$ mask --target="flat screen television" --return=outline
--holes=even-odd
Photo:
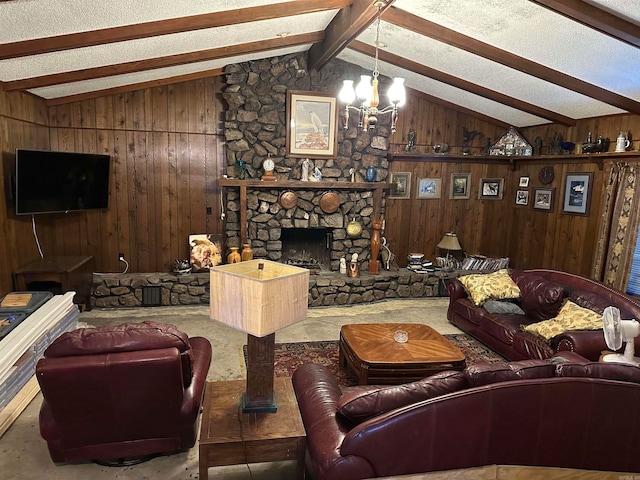
[[[110,161],[110,155],[34,150],[16,149],[15,203],[17,215],[66,212],[96,209],[106,209],[108,205]]]

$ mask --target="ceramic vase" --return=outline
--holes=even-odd
[[[227,260],[229,264],[233,263],[237,263],[241,261],[242,260],[241,255],[239,252],[239,248],[237,247],[230,247],[231,252],[227,255]]]
[[[369,166],[366,170],[366,177],[365,177],[367,182],[375,182],[377,173],[376,168],[373,166]]]
[[[252,260],[253,258],[253,251],[251,248],[249,243],[245,243],[243,246],[243,249],[241,253],[241,260],[243,261]]]

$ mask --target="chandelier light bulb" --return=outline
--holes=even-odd
[[[405,104],[406,100],[406,94],[404,86],[404,79],[399,77],[394,77],[393,82],[391,86],[388,91],[389,102],[397,107],[401,107]]]
[[[372,92],[371,76],[367,75],[361,75],[361,79],[356,88],[356,95],[360,102],[366,105],[368,105],[370,101],[370,97]]]
[[[339,94],[339,98],[342,103],[348,104],[352,104],[356,97],[356,93],[353,86],[353,80],[343,80],[343,86]]]

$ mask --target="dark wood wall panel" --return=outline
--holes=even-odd
[[[434,159],[410,161],[402,159],[390,162],[390,172],[412,172],[412,199],[387,199],[385,237],[401,266],[405,265],[408,252],[422,252],[428,259],[444,253],[436,247],[445,232],[455,231],[466,253],[493,256],[510,256],[512,267],[523,268],[550,267],[586,275],[591,273],[598,232],[604,179],[602,156],[594,155],[594,161],[576,160],[554,156],[544,159],[517,161],[515,166],[481,163],[471,157],[454,162]],[[505,127],[427,101],[419,97],[410,96],[408,107],[401,112],[397,131],[393,138],[392,152],[403,151],[409,127],[416,128],[419,150],[432,154],[432,144],[449,143],[452,153],[460,153],[462,128],[483,132],[472,141],[472,153],[480,153],[486,136],[493,142],[506,131]],[[632,149],[640,148],[640,117],[635,115],[616,115],[581,120],[571,128],[551,124],[520,129],[521,133],[531,142],[538,136],[542,137],[545,154],[550,140],[558,132],[565,139],[581,144],[591,131],[594,141],[599,134],[611,140],[610,153],[615,149],[615,139],[622,130],[636,135]],[[592,172],[594,177],[591,193],[590,215],[582,216],[562,213],[564,182],[567,173]],[[471,173],[470,199],[466,200],[449,200],[451,173]],[[480,178],[504,178],[503,200],[479,200],[478,195]],[[417,199],[417,184],[420,177],[442,178],[442,194],[440,199]],[[535,188],[555,188],[554,210],[550,213],[532,208],[531,204]],[[526,207],[515,205],[516,190],[521,176],[529,176],[530,204]],[[539,170],[546,165],[553,165],[555,177],[551,184],[543,185],[538,178]],[[625,161],[640,161],[640,152],[637,157],[626,157]]]
[[[118,260],[118,253],[124,253],[133,272],[172,271],[175,260],[188,257],[188,235],[195,233],[219,233],[223,231],[219,213],[221,209],[217,180],[222,174],[224,162],[220,124],[223,117],[219,77],[191,81],[109,96],[47,108],[43,101],[29,95],[0,93],[0,111],[3,159],[11,166],[16,147],[87,152],[106,153],[112,156],[111,185],[108,210],[34,216],[44,255],[94,255],[98,272],[121,272],[125,265]],[[0,261],[0,292],[12,290],[11,271],[39,256],[31,230],[31,217],[16,217],[8,207],[0,212],[0,220],[5,240]]]

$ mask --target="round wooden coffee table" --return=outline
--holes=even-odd
[[[464,354],[446,338],[427,325],[417,324],[393,323],[395,324],[355,324],[342,326],[340,334],[339,349],[339,366],[351,368],[357,376],[360,384],[396,384],[414,381],[444,370],[463,370],[466,365]],[[405,344],[394,341],[394,333],[399,330],[408,332],[408,340]]]

